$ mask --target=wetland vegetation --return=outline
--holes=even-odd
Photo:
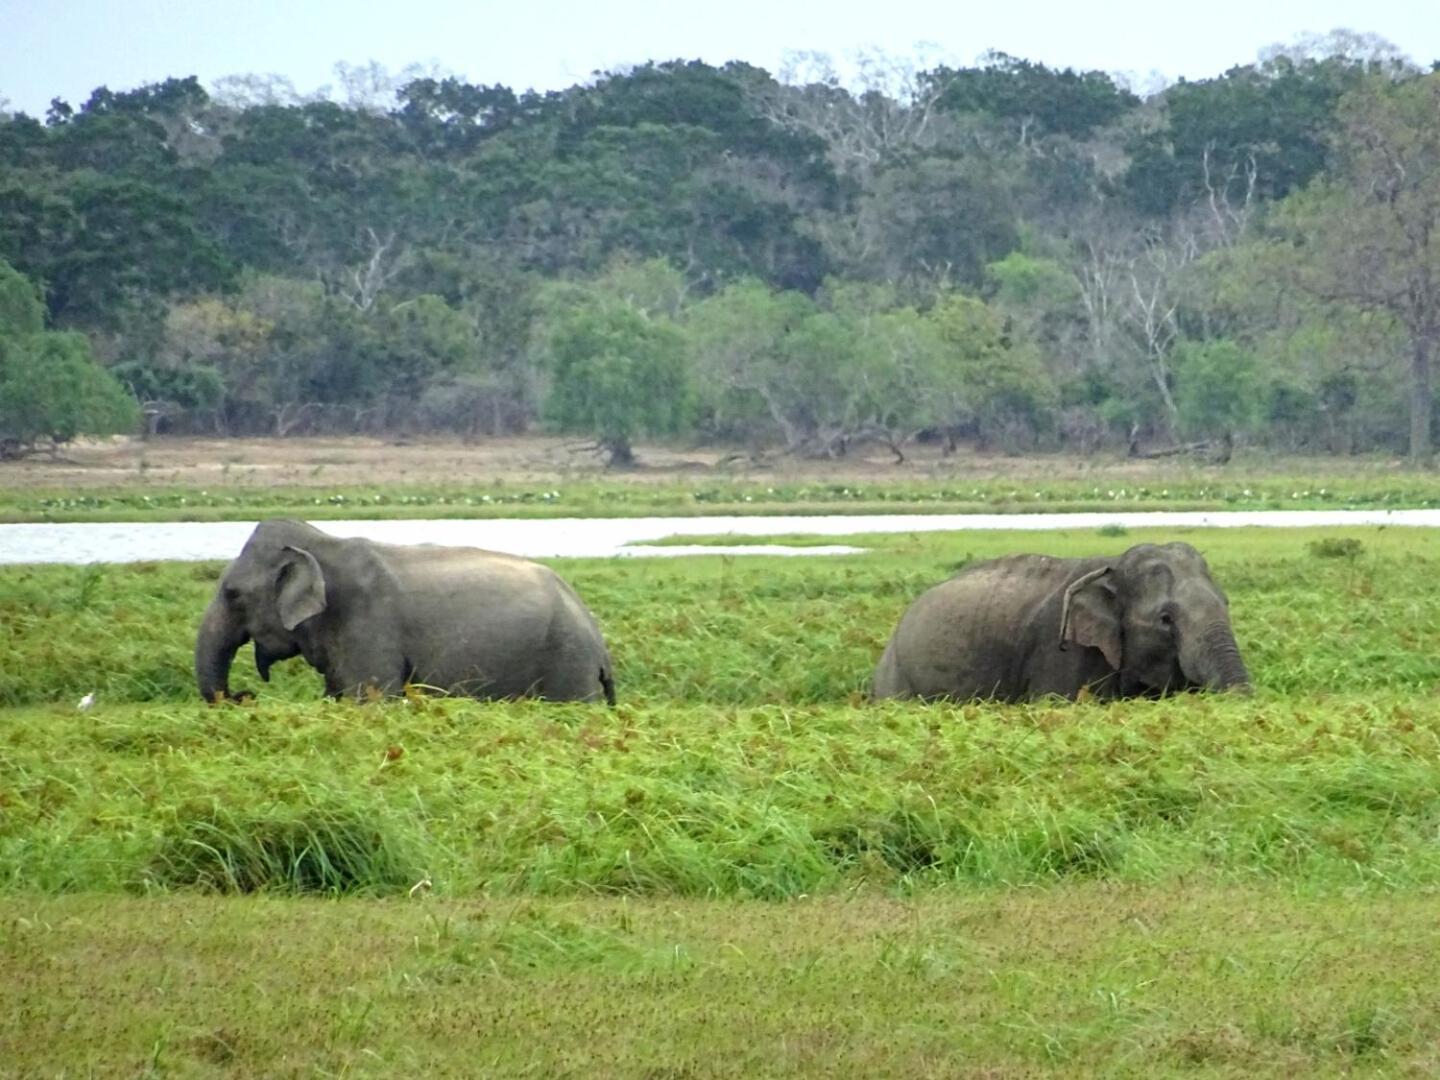
[[[256,1072],[383,1071],[423,1061],[462,1071],[476,1060],[551,1071],[599,1061],[618,1071],[789,1073],[870,1061],[924,1076],[961,1056],[999,1068],[1271,1068],[1431,1067],[1438,1026],[1422,988],[1440,950],[1431,915],[1440,852],[1440,589],[1428,531],[1374,529],[1193,531],[1232,602],[1235,627],[1259,690],[1253,699],[1192,695],[1155,702],[874,707],[864,701],[869,672],[898,614],[919,590],[971,561],[1020,547],[1062,554],[1125,549],[1149,532],[860,536],[869,554],[821,560],[718,557],[563,562],[563,571],[600,615],[619,663],[619,708],[419,698],[367,706],[321,701],[318,675],[292,660],[251,704],[209,707],[196,700],[189,663],[195,623],[219,573],[217,564],[4,568],[0,580],[0,951],[13,980],[0,1027],[22,1066],[204,1072],[230,1062]],[[41,1045],[13,1035],[77,1030],[88,1038]]]

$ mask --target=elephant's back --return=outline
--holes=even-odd
[[[1035,604],[1062,590],[1078,572],[1081,561],[1040,555],[1013,555],[973,565],[922,593],[903,615],[881,664],[890,668],[882,680],[905,683],[913,694],[923,697],[1014,697],[1023,694],[1025,656],[1036,631],[1029,623]]]
[[[377,545],[373,546],[381,562],[407,592],[437,590],[482,591],[492,597],[552,594],[557,576],[547,567],[522,557],[475,548],[434,545]]]
[[[946,624],[957,619],[971,626],[996,620],[1008,621],[1017,609],[1038,597],[1062,588],[1077,572],[1078,560],[1019,553],[966,567],[954,576],[932,587],[918,597],[906,614],[906,619],[915,618],[928,623],[938,620]]]

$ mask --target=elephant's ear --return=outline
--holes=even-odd
[[[278,590],[277,605],[282,624],[286,630],[292,630],[301,623],[325,610],[326,602],[324,576],[318,563],[312,554],[303,549],[287,545],[283,551],[294,554],[282,567]]]
[[[1111,668],[1118,670],[1121,664],[1121,619],[1118,599],[1113,585],[1107,580],[1110,571],[1106,569],[1089,574],[1072,584],[1066,592],[1062,610],[1060,645],[1062,650],[1070,643],[1099,649]]]

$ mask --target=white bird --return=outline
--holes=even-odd
[[[92,691],[83,696],[77,704],[77,709],[81,711],[87,711],[94,705],[96,698],[96,692]]]

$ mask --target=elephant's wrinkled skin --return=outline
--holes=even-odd
[[[263,680],[274,662],[299,655],[323,674],[328,695],[364,697],[372,693],[396,694],[409,683],[480,698],[542,697],[557,700],[614,700],[612,662],[596,621],[572,588],[548,567],[516,557],[471,548],[391,545],[333,537],[302,521],[270,520],[259,524],[237,558],[228,566],[200,627],[194,655],[199,694],[209,702],[229,696],[228,672],[236,651],[248,640],[254,640],[256,665]]]
[[[1249,678],[1231,628],[1226,597],[1211,578],[1203,557],[1188,544],[1136,545],[1118,557],[1064,559],[1038,555],[1016,555],[978,564],[922,594],[904,614],[874,673],[873,698],[1029,700],[1051,694],[1075,698],[1083,687],[1098,697],[1157,695],[1193,688],[1249,690]]]

